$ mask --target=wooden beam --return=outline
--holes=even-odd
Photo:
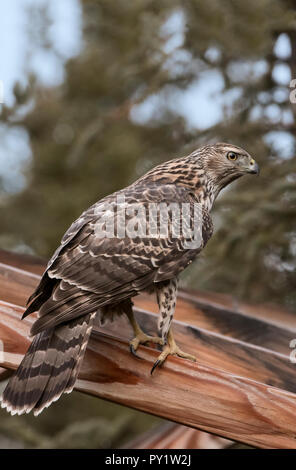
[[[289,343],[294,337],[294,333],[291,332],[287,338],[286,349],[286,354],[279,353],[264,347],[241,341],[175,320],[173,324],[174,332],[177,343],[184,350],[195,354],[199,363],[230,372],[231,374],[240,375],[269,385],[273,385],[296,393],[296,366],[290,362],[289,357],[290,352]],[[131,329],[126,319],[123,317],[114,322],[102,327],[96,326],[94,330],[112,336],[124,341],[128,341],[131,337],[132,333]],[[156,333],[157,315],[136,308],[135,313],[137,318],[144,331],[152,335]]]
[[[198,307],[202,307],[213,308],[219,310],[224,310],[246,315],[246,316],[266,321],[277,326],[296,329],[295,312],[285,309],[281,306],[267,303],[255,304],[250,304],[240,301],[229,295],[212,292],[203,292],[198,290],[182,289],[180,292],[180,298],[193,303]]]
[[[38,284],[40,280],[40,276],[20,269],[15,267],[10,266],[0,263],[0,299],[5,301],[11,303],[22,306],[25,306],[28,298],[32,293]]]
[[[170,358],[164,367],[151,378],[148,372],[157,356],[157,352],[147,348],[141,348],[141,353],[144,359],[136,365],[135,360],[129,353],[126,343],[107,336],[99,335],[91,338],[85,361],[77,385],[77,389],[97,396],[166,418],[179,423],[263,448],[296,448],[296,395],[216,368],[203,365],[199,362],[195,364],[176,358]]]
[[[296,384],[295,365],[289,361],[290,342],[296,335],[294,320],[289,312],[273,311],[271,322],[262,307],[249,306],[242,304],[233,305],[227,297],[181,290],[175,317],[183,321],[174,321],[175,338],[181,348],[196,355],[199,361],[195,364],[171,356],[163,367],[150,376],[150,369],[159,352],[152,348],[140,347],[138,352],[143,358],[142,362],[130,355],[128,348],[131,330],[125,318],[121,318],[105,327],[95,326],[83,364],[77,385],[78,390],[172,420],[178,423],[263,448],[296,448]],[[30,343],[28,336],[29,329],[36,315],[20,321],[26,301],[38,283],[45,265],[44,261],[0,251],[0,338],[4,345],[4,357],[0,365],[0,380],[17,367]],[[155,335],[157,306],[154,297],[145,294],[135,298],[136,315],[143,329]],[[278,319],[283,315],[284,321]]]
[[[9,369],[8,369],[0,368],[0,382],[1,382],[8,379],[11,375],[12,377],[13,371]]]
[[[282,308],[283,307],[270,304],[258,304],[254,305],[239,301],[229,295],[212,292],[209,293],[197,290],[187,289],[181,289],[178,296],[180,301],[184,301],[186,307],[194,305],[196,310],[199,309],[205,313],[204,309],[213,309],[218,315],[222,311],[230,312],[261,320],[280,327],[296,330],[295,313]],[[26,255],[0,250],[0,262],[8,266],[17,268],[34,274],[41,275],[47,264],[45,260],[31,255]],[[181,320],[187,322],[189,317],[190,322],[196,317],[196,313],[191,317],[191,309],[186,308],[183,311],[179,310],[182,315]],[[212,327],[216,328],[217,322],[213,322]],[[147,306],[140,305],[140,308],[148,309]],[[227,329],[225,325],[223,327],[227,335]],[[154,307],[152,302],[152,311],[156,311]],[[21,305],[25,304],[26,298],[25,298]],[[199,326],[207,327],[204,324]]]
[[[220,353],[232,343],[237,347],[230,356],[228,351],[225,356],[232,358],[232,366],[228,362],[227,369],[221,369],[221,361],[215,365],[207,365],[200,360],[196,364],[171,356],[164,366],[151,377],[150,370],[159,352],[149,347],[139,347],[139,353],[144,360],[135,359],[129,352],[127,341],[107,335],[96,329],[91,337],[77,385],[77,390],[160,416],[179,423],[263,448],[296,448],[296,395],[283,388],[272,386],[229,371],[234,368],[236,355],[241,346],[232,339],[227,339],[219,349]],[[4,343],[4,360],[0,367],[15,369],[29,345],[28,330],[32,320],[19,321],[23,308],[3,303],[0,310],[0,325],[1,337]],[[201,355],[200,331],[192,327],[175,322],[177,342],[192,352]],[[272,353],[274,360],[274,378],[282,382],[283,386],[293,388],[294,370],[288,360],[277,353]],[[147,320],[145,329],[149,330],[151,321],[154,329],[156,317],[150,313],[140,312]],[[252,374],[266,374],[265,363],[261,372],[256,372],[256,364],[261,365],[260,358],[253,367]],[[254,346],[250,346],[252,360],[263,351],[258,351]],[[248,356],[244,356],[240,363],[240,368],[245,361],[248,365]],[[213,344],[214,335],[208,339],[208,344]],[[123,335],[121,326],[117,324],[117,328]],[[284,366],[281,379],[279,374]]]
[[[45,260],[36,256],[25,254],[16,253],[0,249],[0,262],[7,265],[40,275],[42,275],[47,263]]]
[[[296,335],[296,329],[277,326],[273,323],[237,312],[220,307],[208,305],[199,305],[194,295],[188,298],[184,299],[184,291],[181,290],[178,299],[175,318],[192,325],[221,335],[242,341],[275,351],[284,354],[289,354],[289,343]],[[28,298],[38,284],[40,276],[19,268],[0,263],[0,299],[9,303],[21,306],[25,305]],[[134,298],[136,308],[152,312],[158,312],[157,304],[153,295],[143,294]]]
[[[226,448],[233,444],[233,441],[228,440],[211,434],[188,427],[172,423],[165,423],[152,429],[140,436],[126,443],[122,448],[129,449],[219,449]]]
[[[230,310],[221,307],[199,304],[192,297],[184,299],[182,290],[179,291],[175,318],[183,322],[224,336],[242,341],[262,347],[264,347],[287,355],[289,347],[289,341],[296,336],[296,331],[293,327],[281,326],[270,323],[265,319],[258,318]],[[148,311],[158,313],[158,308],[154,296],[150,295],[143,294],[134,298],[135,306]]]

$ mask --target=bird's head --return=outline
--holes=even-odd
[[[215,186],[218,192],[230,183],[240,177],[246,174],[259,174],[259,166],[246,150],[234,145],[225,143],[216,143],[216,144],[203,147],[197,151],[196,156],[201,164],[207,179],[210,182]]]
[[[237,146],[225,143],[216,143],[216,144],[204,146],[196,150],[187,156],[165,162],[154,168],[137,180],[134,184],[141,184],[151,182],[162,184],[172,184],[184,186],[193,190],[196,196],[205,203],[209,210],[212,206],[213,202],[221,190],[230,183],[240,177],[246,174],[259,174],[259,166],[248,152]]]

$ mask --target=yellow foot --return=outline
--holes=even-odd
[[[145,334],[145,333],[141,331],[137,333],[137,335],[130,342],[129,344],[131,353],[135,356],[141,359],[143,359],[141,357],[136,354],[137,349],[140,344],[154,343],[156,344],[163,345],[164,343],[163,341],[159,336],[153,337]]]
[[[183,358],[196,362],[196,358],[195,356],[182,351],[176,344],[173,337],[171,330],[170,329],[168,336],[168,344],[164,347],[162,352],[159,356],[157,360],[154,364],[151,370],[151,375],[152,375],[155,368],[161,366],[165,361],[169,355],[175,355],[179,357]]]

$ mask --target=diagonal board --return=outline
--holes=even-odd
[[[174,321],[175,337],[181,348],[197,355],[199,363],[195,364],[176,358],[169,358],[165,365],[151,377],[149,371],[158,354],[156,350],[146,347],[139,347],[139,353],[144,360],[137,360],[129,354],[127,342],[131,335],[130,327],[124,317],[102,329],[96,325],[89,345],[76,389],[190,426],[260,447],[296,447],[294,418],[296,410],[295,366],[289,361],[289,343],[296,335],[287,322],[284,327],[241,311],[237,312],[222,303],[201,300],[196,293],[181,291],[176,316],[187,322]],[[8,370],[16,368],[29,344],[28,331],[34,317],[21,322],[20,318],[27,298],[37,284],[44,265],[33,261],[31,270],[28,258],[24,260],[15,255],[10,259],[8,254],[3,258],[0,251],[0,338],[4,344],[4,359],[0,365]],[[156,333],[156,316],[151,311],[156,311],[156,303],[151,296],[143,295],[136,298],[136,315],[145,332]],[[7,374],[0,368],[0,374]]]
[[[191,297],[187,301],[183,297],[183,291],[181,291],[178,300],[175,318],[182,320],[186,323],[229,337],[243,341],[287,355],[290,353],[290,341],[296,337],[296,332],[293,328],[281,327],[263,320],[241,313],[221,308],[216,306],[204,305],[198,305],[195,297]],[[24,306],[27,300],[39,282],[40,277],[36,274],[20,269],[19,267],[6,265],[0,262],[0,299],[19,306]],[[142,309],[153,312],[157,312],[157,306],[154,296],[143,294],[134,299],[136,307]]]
[[[249,374],[257,375],[257,381],[245,377],[242,370],[240,375],[200,362],[195,364],[176,358],[169,358],[165,365],[151,377],[149,371],[159,352],[147,347],[140,347],[139,352],[144,360],[139,360],[130,355],[126,341],[97,331],[92,335],[76,388],[81,391],[172,420],[182,424],[260,447],[296,448],[296,395],[285,390],[293,387],[294,369],[287,359],[280,354],[257,350],[254,346],[245,345],[245,357],[240,360],[233,360],[231,367],[241,367],[257,354],[258,360],[252,367],[248,366]],[[29,343],[27,336],[31,321],[19,321],[23,308],[3,303],[0,310],[0,330],[4,345],[4,361],[0,366],[15,369],[27,348]],[[197,329],[175,322],[176,335],[177,341],[195,353],[201,353],[202,343],[197,340],[200,334],[196,334]],[[263,363],[263,356],[269,354],[278,387],[266,385],[263,381],[267,369],[257,370],[257,365]],[[137,312],[149,320],[143,322],[148,329],[155,325],[155,316],[151,313]],[[229,339],[224,339],[225,358],[229,356],[228,345],[236,343],[236,353],[242,349],[239,342]],[[204,331],[204,336],[211,335],[202,341],[207,344],[211,343],[216,336]],[[122,326],[118,325],[122,335]]]

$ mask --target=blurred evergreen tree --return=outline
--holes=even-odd
[[[202,259],[194,264],[183,280],[192,286],[224,292],[251,300],[272,300],[296,307],[295,283],[296,247],[295,212],[296,151],[295,142],[287,159],[269,139],[282,132],[294,139],[295,129],[295,105],[290,105],[288,84],[280,84],[275,73],[276,67],[284,66],[295,79],[296,35],[295,8],[292,1],[264,0],[260,1],[176,0],[84,0],[82,4],[84,26],[83,47],[79,56],[67,62],[65,80],[61,86],[49,89],[37,85],[32,77],[28,90],[15,87],[16,106],[3,109],[1,120],[11,126],[23,126],[29,134],[33,157],[26,171],[28,184],[22,192],[6,198],[1,207],[2,240],[10,239],[10,245],[24,243],[40,255],[50,257],[66,228],[85,208],[103,196],[128,184],[159,162],[185,154],[202,143],[214,140],[225,140],[245,147],[263,167],[260,179],[247,177],[225,192],[215,210],[216,234],[209,244]],[[189,128],[175,103],[178,93],[200,79],[208,71],[220,72],[225,87],[215,99],[225,98],[227,105],[219,123],[205,130]],[[135,119],[135,109],[141,105],[148,106],[154,99],[157,104],[147,119]],[[275,46],[279,37],[284,35],[292,50],[282,58],[276,53]],[[19,108],[30,101],[34,103],[27,113],[18,114]],[[174,32],[174,18],[179,25]],[[199,107],[199,102],[192,102],[192,107]]]

